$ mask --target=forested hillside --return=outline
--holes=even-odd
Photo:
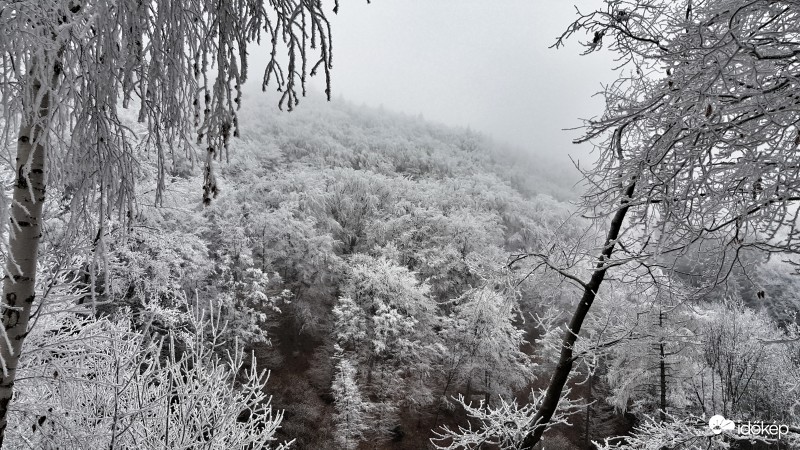
[[[256,100],[242,111],[242,137],[233,143],[229,161],[218,162],[220,195],[204,208],[198,194],[203,179],[187,163],[175,169],[166,186],[163,208],[141,207],[132,232],[123,242],[115,243],[111,291],[132,301],[163,301],[178,289],[205,302],[222,302],[232,323],[230,331],[253,346],[260,366],[273,370],[269,385],[276,407],[287,409],[279,437],[297,439],[298,448],[354,448],[363,441],[367,448],[425,448],[432,428],[464,419],[451,398],[460,394],[492,402],[524,395],[534,378],[534,353],[525,334],[534,330],[531,313],[542,309],[542,298],[562,295],[557,285],[539,286],[540,275],[524,281],[506,268],[510,255],[582,232],[578,223],[570,219],[572,208],[560,199],[574,198],[571,183],[552,170],[549,178],[529,174],[536,160],[519,158],[519,164],[508,163],[508,155],[485,138],[468,131],[433,125],[419,119],[351,105],[310,99],[307,106],[289,114],[276,112],[269,99]],[[148,188],[143,188],[142,205],[148,201]]]
[[[274,437],[304,449],[410,449],[467,445],[474,436],[446,431],[483,422],[484,438],[502,443],[509,424],[538,402],[558,354],[558,333],[580,291],[558,269],[520,257],[554,248],[573,248],[560,259],[578,276],[589,272],[587,253],[599,239],[591,222],[573,214],[574,187],[558,168],[542,172],[535,156],[510,156],[490,140],[467,130],[450,129],[398,114],[312,98],[304,108],[288,114],[275,111],[268,99],[251,101],[241,115],[243,134],[217,162],[219,194],[209,205],[202,205],[202,168],[177,152],[158,203],[154,206],[157,164],[146,162],[139,167],[137,207],[129,221],[112,218],[93,236],[66,236],[76,203],[67,184],[47,207],[46,284],[57,319],[32,338],[32,345],[65,347],[64,338],[47,331],[59,327],[86,335],[83,321],[92,320],[125,345],[146,346],[151,338],[168,337],[173,344],[160,349],[168,377],[179,376],[183,352],[210,362],[230,351],[245,350],[232,366],[242,377],[251,366],[272,371],[266,391],[284,414]],[[586,442],[628,433],[634,425],[646,423],[666,402],[669,411],[757,411],[759,416],[790,421],[799,412],[791,392],[800,375],[796,344],[777,343],[793,329],[796,302],[783,284],[772,286],[768,280],[790,279],[791,268],[753,258],[749,267],[755,281],[739,275],[729,289],[694,298],[689,280],[663,278],[655,285],[634,272],[610,282],[587,323],[563,418],[545,437],[545,448],[581,448]],[[45,399],[65,389],[58,376],[82,364],[75,354],[52,353],[46,358],[28,360],[22,372],[39,374],[19,382],[21,405],[31,410],[14,420],[18,427],[38,427],[41,442],[68,439],[84,446],[108,427],[107,407],[92,403],[62,405],[54,411]],[[82,438],[74,437],[75,416],[102,416]],[[70,388],[79,396],[98,374],[89,371]],[[768,292],[759,313],[746,308],[741,299],[752,304],[757,290]],[[201,424],[187,423],[189,441],[209,437]],[[100,342],[89,345],[111,358],[115,353]],[[243,402],[229,419],[245,420]],[[194,332],[207,330],[206,344],[199,343]],[[212,313],[211,328],[197,320]],[[208,344],[210,354],[188,350]],[[470,403],[499,409],[465,409]],[[103,334],[81,337],[90,344]],[[206,394],[214,386],[195,387]],[[23,439],[16,427],[10,436]],[[96,301],[94,313],[84,307]]]

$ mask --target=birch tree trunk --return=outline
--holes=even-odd
[[[18,138],[16,164],[17,172],[10,211],[9,252],[6,264],[6,272],[3,282],[2,313],[3,336],[0,336],[0,363],[3,369],[0,375],[0,447],[2,446],[9,406],[12,399],[16,370],[21,349],[26,335],[32,304],[34,300],[38,247],[41,236],[42,209],[45,196],[45,157],[47,133],[45,123],[49,114],[49,90],[43,89],[40,80],[33,79],[29,87],[30,108],[26,108],[27,113],[23,114]]]

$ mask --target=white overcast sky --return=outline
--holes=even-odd
[[[603,103],[599,97],[591,98],[602,86],[615,78],[610,53],[579,56],[581,49],[574,37],[568,47],[557,50],[548,48],[575,17],[575,3],[583,10],[603,6],[600,0],[375,0],[369,6],[365,0],[349,0],[342,3],[339,14],[331,19],[334,37],[333,95],[355,103],[378,106],[415,115],[420,113],[427,119],[451,125],[466,126],[534,152],[545,152],[562,156],[586,154],[570,142],[579,132],[562,130],[580,125],[580,120],[601,114]]]

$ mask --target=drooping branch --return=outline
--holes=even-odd
[[[18,128],[16,176],[10,215],[11,225],[2,300],[3,327],[0,337],[0,444],[5,429],[20,350],[25,339],[35,290],[38,244],[41,239],[46,186],[66,186],[73,206],[67,235],[91,234],[101,250],[106,222],[115,215],[120,223],[130,223],[135,213],[135,180],[140,177],[138,162],[154,150],[157,165],[155,201],[160,202],[170,161],[176,162],[176,149],[184,150],[189,161],[205,154],[203,201],[208,204],[218,191],[213,169],[214,160],[227,155],[230,138],[238,135],[237,111],[241,101],[241,88],[248,75],[248,47],[259,42],[262,34],[272,37],[272,69],[284,74],[275,81],[292,107],[305,92],[308,60],[323,68],[329,86],[331,59],[330,29],[321,1],[289,0],[172,1],[168,0],[111,1],[39,0],[0,3],[0,137],[9,138]],[[134,132],[125,125],[120,109],[138,108],[140,146],[134,146]]]

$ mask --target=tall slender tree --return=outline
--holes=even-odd
[[[0,121],[4,147],[16,140],[16,156],[8,155],[16,175],[11,204],[9,225],[2,225],[9,236],[2,301],[2,323],[0,330],[0,444],[4,433],[20,352],[26,336],[35,291],[38,244],[42,234],[42,211],[46,189],[68,184],[73,190],[73,211],[92,209],[99,214],[92,232],[100,246],[109,217],[125,222],[134,212],[133,196],[138,156],[130,131],[119,118],[120,108],[138,108],[138,120],[147,129],[142,144],[155,155],[158,167],[157,203],[160,199],[169,162],[180,151],[194,158],[197,147],[205,155],[203,199],[208,204],[218,191],[211,163],[227,155],[229,138],[238,135],[237,110],[241,101],[241,86],[249,78],[248,49],[265,38],[269,55],[262,83],[263,89],[272,82],[282,94],[279,105],[292,109],[305,91],[306,77],[322,70],[330,88],[331,48],[330,26],[320,0],[187,0],[25,0],[0,3]]]

